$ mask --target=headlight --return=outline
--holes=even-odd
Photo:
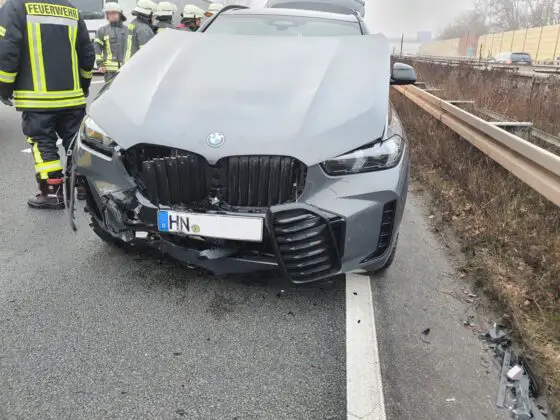
[[[105,133],[90,117],[86,117],[83,122],[81,127],[80,134],[81,141],[91,147],[97,150],[102,152],[111,154],[114,148],[117,144],[109,137]]]
[[[322,163],[321,165],[326,173],[333,176],[354,174],[382,170],[392,168],[398,164],[403,153],[405,142],[401,136],[395,135],[385,140],[379,141],[368,147],[362,148],[328,161]]]

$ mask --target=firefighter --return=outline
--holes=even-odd
[[[161,1],[163,2],[158,3],[155,15],[157,19],[157,27],[158,27],[157,31],[158,33],[165,29],[169,28],[176,29],[172,22],[173,15],[176,9],[175,4],[165,1]]]
[[[44,0],[40,3],[27,0],[9,0],[2,8],[0,27],[5,28],[5,35],[0,40],[0,95],[6,103],[12,99],[17,110],[22,112],[22,130],[31,145],[39,191],[35,197],[28,200],[29,207],[45,209],[64,209],[63,192],[63,168],[56,143],[59,135],[66,150],[78,131],[85,114],[86,103],[92,76],[95,54],[85,22],[79,15],[79,11],[66,0]]]
[[[99,70],[104,74],[105,82],[114,77],[124,62],[124,57],[127,44],[128,28],[122,23],[126,20],[121,7],[118,3],[109,2],[105,4],[104,11],[108,24],[98,29],[94,43],[96,56],[96,60]]]
[[[204,15],[207,19],[214,15],[214,14],[218,12],[224,7],[223,4],[219,3],[211,3],[208,8]]]
[[[152,18],[157,6],[152,0],[139,0],[132,14],[137,17],[128,25],[127,45],[125,55],[125,62],[127,61],[154,36],[154,31],[152,25]]]
[[[204,11],[195,5],[190,4],[185,6],[182,15],[181,13],[182,18],[181,22],[177,27],[183,30],[194,32],[198,30],[201,24],[201,20],[204,15]]]

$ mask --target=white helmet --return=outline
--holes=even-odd
[[[190,4],[189,4],[184,7],[184,9],[182,15],[183,18],[191,18],[193,19],[200,18],[204,15],[204,11],[200,8],[194,5]]]
[[[211,3],[208,8],[205,14],[205,15],[210,16],[211,16],[219,11],[224,7],[223,4],[219,3]]]
[[[104,13],[113,12],[117,12],[122,14],[122,9],[120,5],[118,3],[114,2],[107,2],[103,10]]]
[[[134,12],[148,16],[149,16],[154,13],[157,7],[156,3],[150,0],[138,0],[138,1],[135,8],[134,7]]]
[[[156,17],[172,17],[175,11],[176,11],[176,6],[172,3],[167,1],[163,1],[159,3],[158,2],[155,14]]]

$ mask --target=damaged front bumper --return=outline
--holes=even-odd
[[[158,210],[201,211],[185,208],[156,206],[143,194],[136,181],[128,172],[123,163],[123,152],[117,148],[111,156],[93,149],[78,139],[73,150],[74,167],[70,172],[69,184],[83,182],[88,192],[87,205],[95,229],[100,228],[113,239],[131,244],[142,243],[153,247],[187,264],[203,268],[215,274],[228,274],[278,270],[293,283],[306,283],[321,280],[356,269],[371,271],[383,266],[388,259],[396,237],[406,196],[408,169],[408,156],[398,168],[391,169],[393,175],[391,189],[380,188],[372,193],[372,174],[352,175],[354,187],[349,189],[348,181],[343,181],[346,197],[340,190],[341,178],[327,178],[318,165],[309,168],[306,187],[298,201],[287,204],[281,204],[243,214],[264,219],[263,241],[259,243],[198,237],[161,232],[158,228]],[[238,211],[208,208],[202,211],[208,214],[239,215]],[[74,211],[73,198],[68,197],[70,213]]]

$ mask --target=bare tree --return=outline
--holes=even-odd
[[[492,32],[514,30],[522,28],[541,26],[556,24],[560,22],[560,0],[476,0],[475,10],[481,15],[486,27]]]
[[[488,32],[488,28],[485,22],[485,18],[483,13],[476,9],[474,10],[468,11],[460,15],[450,24],[443,30],[439,37],[441,39],[445,39],[458,38],[466,36],[478,36]]]

